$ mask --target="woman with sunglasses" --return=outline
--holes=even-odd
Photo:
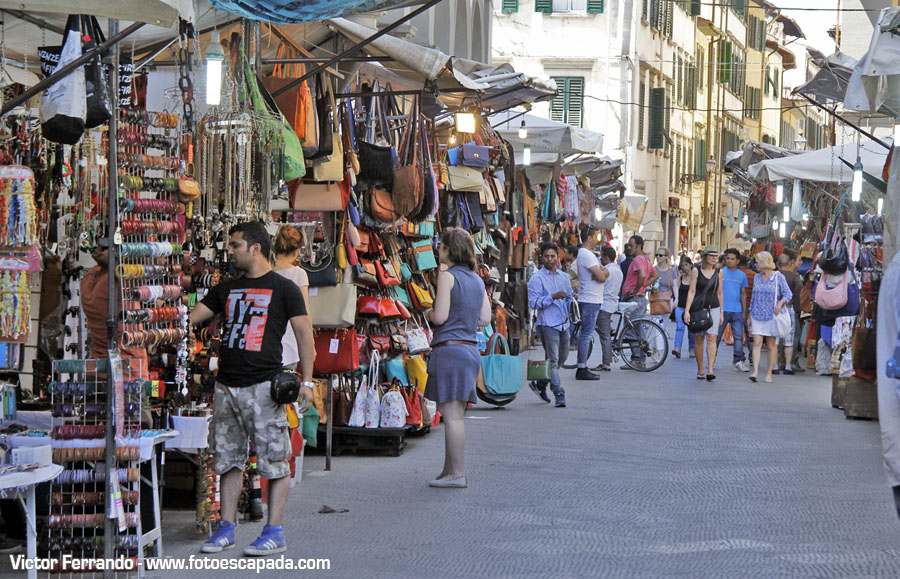
[[[660,247],[655,253],[656,259],[655,269],[659,277],[655,285],[656,286],[650,296],[651,302],[651,311],[653,308],[654,293],[664,294],[667,293],[669,297],[668,310],[663,313],[652,315],[652,319],[658,323],[662,328],[666,328],[666,322],[676,305],[675,298],[677,291],[678,274],[670,262],[671,254],[668,248],[664,247]]]

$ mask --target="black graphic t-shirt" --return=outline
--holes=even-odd
[[[270,379],[282,369],[282,338],[291,317],[307,314],[307,308],[300,290],[296,284],[275,272],[271,271],[258,278],[240,278],[221,283],[211,289],[201,303],[216,314],[224,314],[224,326],[221,336],[221,345],[217,380],[228,386],[239,387],[249,386]]]

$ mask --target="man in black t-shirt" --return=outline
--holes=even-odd
[[[300,391],[301,411],[305,411],[313,401],[312,371],[315,354],[311,324],[306,320],[307,308],[298,286],[272,270],[269,262],[270,238],[264,226],[258,222],[243,222],[231,228],[228,250],[232,265],[243,277],[224,282],[211,289],[190,315],[191,325],[201,324],[220,314],[224,317],[218,373],[216,378],[211,449],[214,456],[214,471],[221,476],[221,520],[216,532],[201,546],[201,552],[214,553],[235,547],[235,520],[243,473],[249,450],[248,438],[252,438],[257,451],[259,474],[269,480],[268,522],[259,538],[243,550],[245,555],[258,556],[284,552],[286,548],[281,521],[289,490],[289,457],[291,446],[285,407],[270,398],[270,380],[282,371],[282,338],[289,322],[297,339],[303,383]]]

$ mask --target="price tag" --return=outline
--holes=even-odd
[[[338,353],[339,346],[340,342],[338,339],[331,339],[330,342],[329,348],[329,352],[330,354],[334,354]]]

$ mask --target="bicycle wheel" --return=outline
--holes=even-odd
[[[621,335],[617,342],[617,348],[628,366],[637,371],[648,372],[658,369],[664,362],[668,354],[668,339],[664,330],[658,323],[648,319],[632,320],[630,329],[627,324],[623,326]]]

